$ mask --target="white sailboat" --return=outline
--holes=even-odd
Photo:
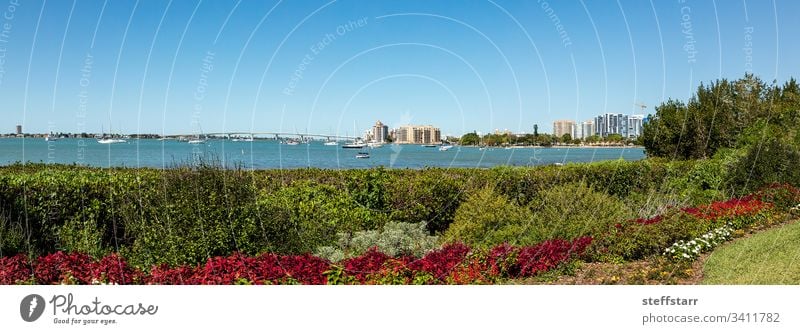
[[[126,143],[126,140],[119,138],[115,138],[111,135],[107,136],[106,137],[104,133],[103,136],[96,141],[100,144],[109,144]],[[101,132],[103,132],[102,127],[101,125]]]
[[[188,140],[188,143],[194,145],[202,144],[206,142],[207,141],[203,138],[205,137],[203,134],[202,127],[198,124],[200,130],[200,134],[195,137],[195,138]]]
[[[350,149],[360,149],[365,147],[366,145],[363,140],[360,139],[362,138],[354,138],[351,142],[343,144],[341,148]],[[357,133],[355,121],[354,122],[354,134]]]

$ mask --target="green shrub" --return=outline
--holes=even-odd
[[[530,204],[534,217],[532,227],[537,230],[537,234],[541,236],[541,240],[557,238],[571,240],[578,237],[588,235],[595,235],[608,230],[619,223],[634,217],[632,211],[618,198],[595,190],[582,183],[571,183],[546,190],[541,193],[539,199]]]
[[[506,242],[516,244],[521,236],[504,230],[507,226],[518,231],[525,230],[520,227],[527,224],[530,219],[530,211],[511,202],[506,196],[499,194],[492,187],[486,187],[469,196],[456,212],[455,219],[443,236],[443,243],[463,242],[473,246],[490,246]]]
[[[667,214],[672,208],[681,207],[686,207],[691,206],[691,201],[680,193],[667,190],[659,191],[661,190],[652,189],[642,193],[634,193],[623,199],[624,204],[633,211],[635,217],[653,217]]]
[[[60,248],[65,251],[70,252],[78,252],[88,254],[96,258],[101,258],[109,251],[102,245],[103,236],[97,224],[93,219],[85,220],[74,219],[69,221],[59,229],[59,234]]]
[[[759,188],[772,183],[787,183],[800,187],[800,151],[795,145],[784,142],[776,138],[769,138],[763,142],[751,145],[745,155],[730,167],[728,185],[736,194],[741,195],[752,192]]]
[[[24,230],[22,224],[19,222],[11,222],[7,215],[0,210],[0,257],[8,256],[20,253],[26,253]]]
[[[347,187],[354,201],[365,208],[382,212],[386,212],[389,200],[389,194],[387,189],[388,176],[386,170],[380,167],[363,171],[355,171],[349,178]],[[369,226],[369,228],[376,228],[376,226]]]
[[[391,210],[389,219],[397,221],[426,221],[430,233],[439,233],[445,231],[453,221],[455,213],[464,196],[464,189],[465,185],[461,176],[441,169],[427,169],[420,171],[402,171],[394,176],[389,193]]]
[[[359,205],[348,196],[334,187],[301,182],[272,193],[261,194],[257,203],[260,223],[263,228],[267,246],[265,250],[271,252],[295,254],[314,252],[319,246],[332,245],[336,242],[338,232],[352,233],[373,226],[381,226],[386,216]]]

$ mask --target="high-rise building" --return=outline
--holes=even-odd
[[[435,144],[441,142],[441,136],[440,129],[429,125],[405,125],[396,130],[396,139],[397,143],[406,144]]]
[[[633,139],[638,137],[642,134],[644,119],[644,115],[629,115],[628,118],[628,123],[627,125],[628,129],[627,133],[629,138]]]
[[[641,135],[645,117],[642,115],[629,115],[608,113],[594,117],[594,134],[604,138],[611,134],[618,134],[625,138],[634,139]]]
[[[607,113],[596,117],[595,116],[594,124],[595,130],[595,134],[603,138],[607,137],[611,134],[619,134],[624,138],[628,138],[628,116],[623,114],[617,114]]]
[[[22,129],[22,125],[16,125],[16,133],[17,135],[21,135],[23,134]]]
[[[375,125],[373,126],[372,131],[372,139],[377,142],[382,143],[386,142],[387,137],[388,139],[389,133],[388,126],[384,125],[381,121],[377,121]]]
[[[594,120],[588,120],[581,123],[581,139],[585,139],[591,136],[595,135],[594,128]]]
[[[560,138],[565,134],[569,134],[572,136],[574,135],[573,131],[575,126],[575,122],[571,120],[558,120],[553,122],[553,132],[555,136]]]

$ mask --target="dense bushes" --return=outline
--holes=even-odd
[[[315,251],[321,246],[334,246],[338,240],[338,234],[369,230],[379,231],[389,221],[425,223],[430,234],[443,234],[450,226],[464,202],[489,188],[523,213],[551,189],[572,182],[582,182],[588,187],[601,190],[606,196],[622,198],[660,188],[668,179],[680,177],[692,168],[693,163],[648,160],[633,162],[618,161],[532,168],[500,167],[491,169],[357,170],[326,170],[314,169],[249,171],[220,169],[213,166],[181,167],[166,170],[114,168],[108,169],[32,164],[0,167],[0,256],[24,253],[33,256],[61,251],[86,253],[96,257],[112,252],[119,252],[135,267],[146,268],[154,264],[196,264],[215,256],[224,256],[236,251],[251,255],[267,252],[298,254]],[[487,240],[499,242],[516,238],[531,231],[520,230],[520,215],[508,218],[509,212],[498,209],[497,214],[516,221]],[[491,210],[483,210],[479,199],[471,201],[474,214],[488,215]],[[519,244],[531,244],[549,236],[520,239]]]
[[[458,209],[453,223],[444,235],[445,242],[454,242],[459,241],[475,246],[490,246],[506,242],[517,244],[523,243],[526,236],[516,233],[509,233],[512,229],[520,230],[530,225],[530,211],[511,202],[506,196],[499,194],[492,188],[487,187],[472,194]]]
[[[552,238],[573,239],[583,235],[594,235],[610,229],[617,223],[633,217],[631,211],[618,198],[596,191],[582,183],[569,183],[542,191],[524,207],[516,204],[505,196],[496,192],[493,188],[485,188],[472,195],[461,205],[456,213],[456,219],[444,236],[444,240],[448,242],[460,241],[475,246],[489,247],[505,242],[515,245],[532,245]]]
[[[533,230],[540,232],[539,241],[553,238],[572,239],[584,235],[596,235],[612,228],[617,223],[634,218],[632,211],[618,198],[611,196],[580,183],[572,183],[549,189],[541,193],[539,199],[532,204],[531,208],[534,215],[534,223]]]
[[[749,193],[765,185],[773,183],[789,183],[800,187],[800,150],[793,144],[784,142],[775,138],[771,138],[760,143],[750,146],[744,157],[738,160],[731,168],[730,177],[728,184],[736,193],[741,194]]]

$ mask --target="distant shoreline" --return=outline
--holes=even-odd
[[[584,145],[572,146],[564,145],[542,146],[488,146],[466,145],[461,145],[461,147],[472,147],[479,148],[483,147],[490,148],[497,148],[501,149],[510,148],[515,149],[538,148],[568,148],[583,149],[590,148],[609,149],[632,148],[639,148],[644,149],[644,146],[636,145],[631,146],[619,145],[614,146],[612,145]]]

